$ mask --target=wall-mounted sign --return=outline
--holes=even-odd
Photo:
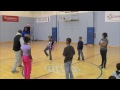
[[[3,15],[2,17],[2,21],[5,22],[19,22],[19,17],[17,16],[11,16]]]
[[[50,22],[50,17],[41,17],[37,18],[37,23],[46,22]]]
[[[105,14],[105,22],[120,22],[120,11],[106,11]]]

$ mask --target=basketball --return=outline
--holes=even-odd
[[[30,38],[30,35],[29,34],[25,34],[25,38],[26,37]]]

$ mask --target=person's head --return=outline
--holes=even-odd
[[[18,30],[18,33],[22,34],[22,30]]]
[[[120,64],[119,62],[116,66],[117,70],[120,70]]]
[[[104,33],[102,34],[103,38],[107,38],[108,37],[107,33]]]
[[[116,77],[114,76],[110,76],[109,79],[116,79]]]
[[[27,27],[24,27],[24,31],[27,31]]]
[[[66,44],[69,45],[71,42],[72,41],[71,38],[67,38],[66,40]]]
[[[50,36],[48,36],[48,39],[51,40],[53,38]]]
[[[29,42],[31,39],[29,34],[24,34],[26,35],[24,36],[29,38]]]
[[[53,39],[51,35],[50,37],[51,39],[50,38],[51,42]]]
[[[82,39],[82,37],[79,37],[80,42]]]
[[[29,37],[24,37],[24,41],[26,44],[29,43],[30,39]]]
[[[116,69],[116,74],[120,76],[120,64],[119,62],[116,66],[117,70]]]

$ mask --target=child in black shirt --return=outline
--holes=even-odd
[[[45,51],[49,50],[50,60],[52,60],[52,54],[51,53],[53,48],[54,42],[52,39],[52,36],[50,36],[48,37],[49,41],[48,46],[44,49],[44,53],[45,53],[47,57],[48,55],[49,54]]]
[[[83,46],[82,37],[79,37],[78,46],[77,44],[78,56],[78,60],[80,60],[80,53],[82,57],[82,60],[84,60],[84,56],[82,50],[83,50]]]

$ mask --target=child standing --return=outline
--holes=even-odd
[[[83,48],[83,46],[82,37],[79,37],[78,46],[77,44],[78,56],[78,60],[80,60],[80,53],[82,57],[83,62],[84,60],[83,50],[82,52]]]
[[[70,78],[73,79],[74,79],[74,78],[71,68],[73,56],[75,54],[75,50],[74,50],[73,46],[70,45],[71,42],[71,38],[67,38],[66,41],[67,46],[64,48],[63,56],[65,56],[64,62],[64,66],[66,75],[66,79],[69,79],[69,75],[70,73]]]
[[[32,62],[31,49],[30,44],[28,44],[30,39],[28,37],[24,37],[24,43],[21,47],[22,53],[22,58],[24,66],[24,75],[25,79],[30,79],[31,69],[31,60]]]
[[[109,42],[107,38],[108,36],[108,34],[107,33],[103,33],[102,36],[104,37],[100,40],[99,44],[100,46],[100,50],[102,61],[102,62],[100,66],[101,69],[106,68],[107,58],[107,50],[108,42]]]
[[[53,48],[54,42],[52,39],[52,36],[48,36],[49,41],[48,46],[44,49],[44,53],[45,53],[47,57],[48,55],[47,50],[49,50],[50,60],[52,60],[52,54],[51,53]]]
[[[117,70],[111,75],[117,78],[115,79],[120,79],[120,64],[119,62],[116,66]]]

